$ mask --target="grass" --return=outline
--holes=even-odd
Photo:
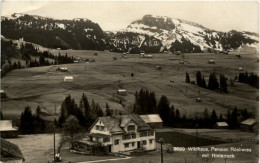
[[[207,146],[211,145],[222,144],[226,143],[226,142],[218,140],[214,140],[203,138],[198,137],[198,140],[196,136],[193,136],[177,132],[156,132],[156,141],[159,142],[159,139],[162,137],[166,144],[171,144],[176,147],[188,147],[203,146]]]
[[[90,101],[93,99],[98,102],[103,109],[106,102],[115,110],[125,113],[130,111],[134,102],[134,94],[142,88],[155,92],[157,100],[162,95],[166,95],[171,103],[180,110],[180,114],[186,114],[186,117],[192,117],[196,111],[199,115],[207,107],[210,113],[214,108],[219,116],[221,112],[225,117],[228,109],[233,109],[235,105],[239,109],[246,109],[250,112],[256,112],[258,105],[256,98],[259,90],[245,84],[235,83],[234,87],[228,86],[229,93],[225,94],[201,88],[195,85],[185,83],[185,73],[189,72],[191,80],[195,80],[195,75],[196,71],[201,71],[203,76],[208,77],[211,72],[216,72],[217,76],[222,73],[230,79],[239,74],[238,67],[242,67],[249,72],[254,72],[258,74],[258,69],[257,56],[248,54],[239,59],[232,54],[228,55],[205,54],[185,54],[185,64],[179,64],[180,56],[169,54],[153,54],[153,59],[141,58],[136,54],[129,54],[127,59],[121,59],[122,54],[107,52],[81,50],[50,50],[57,55],[59,52],[77,57],[92,58],[97,61],[94,63],[83,63],[63,65],[39,67],[15,70],[7,74],[2,80],[2,87],[9,98],[6,100],[2,101],[2,109],[3,113],[6,118],[17,119],[27,105],[31,106],[33,112],[38,105],[44,109],[48,113],[53,114],[55,107],[59,110],[61,103],[69,93],[78,103],[83,93],[85,93]],[[123,88],[128,91],[128,95],[123,97],[123,105],[119,104],[116,92],[118,88]],[[63,79],[65,75],[71,75],[75,78],[73,83],[64,83]],[[67,67],[69,72],[56,72],[57,67]],[[216,64],[208,64],[208,59],[214,59]],[[196,102],[196,97],[200,97],[202,101],[201,103]],[[161,66],[163,70],[156,70],[156,66]],[[135,78],[130,78],[133,71]],[[117,57],[118,59],[114,61],[112,57]],[[98,56],[93,54],[97,52]],[[172,79],[174,83],[170,82]]]

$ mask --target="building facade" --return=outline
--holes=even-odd
[[[139,115],[132,114],[130,115],[124,115],[113,117],[107,116],[109,117],[99,117],[90,128],[89,136],[91,141],[96,142],[100,144],[105,147],[108,153],[113,153],[129,151],[133,151],[138,149],[146,151],[153,150],[155,149],[155,134],[154,130],[141,119]]]

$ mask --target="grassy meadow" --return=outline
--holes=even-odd
[[[210,73],[215,72],[219,78],[219,74],[223,74],[228,78],[233,78],[239,74],[238,66],[249,72],[253,72],[258,74],[258,66],[257,57],[253,54],[242,54],[240,59],[233,54],[226,55],[220,54],[196,53],[184,55],[184,64],[180,64],[181,56],[167,53],[160,53],[154,54],[152,59],[146,58],[142,58],[137,54],[128,54],[127,58],[122,58],[122,54],[102,51],[78,50],[49,50],[56,55],[58,53],[71,55],[85,59],[95,59],[96,62],[88,63],[78,63],[63,65],[57,65],[13,70],[2,78],[2,88],[6,93],[8,98],[2,101],[2,109],[4,116],[13,119],[19,118],[20,114],[27,105],[31,106],[33,113],[38,104],[46,112],[50,114],[54,114],[55,105],[58,111],[62,102],[69,93],[78,103],[83,93],[87,95],[89,102],[93,99],[100,104],[103,109],[107,101],[111,108],[123,113],[131,112],[134,101],[134,94],[142,88],[150,91],[154,91],[158,101],[161,95],[166,95],[171,103],[180,110],[181,115],[186,114],[186,117],[192,117],[196,113],[201,113],[206,108],[211,112],[214,108],[218,116],[221,112],[225,117],[228,109],[232,109],[236,106],[239,109],[247,109],[249,112],[258,113],[258,89],[242,83],[235,82],[235,86],[230,86],[228,81],[228,89],[229,93],[226,94],[201,88],[196,85],[185,83],[185,73],[189,72],[191,80],[196,80],[195,75],[197,71],[201,71],[207,82]],[[121,88],[127,90],[127,96],[117,96],[117,90]],[[73,76],[75,81],[66,83],[63,81],[65,76]],[[67,67],[69,72],[56,72],[57,67]],[[215,60],[216,64],[207,64],[210,59]],[[201,97],[201,102],[196,102],[197,97]],[[162,70],[157,70],[155,66],[161,66]],[[130,77],[132,72],[134,73],[134,78]],[[122,104],[119,103],[121,98]]]

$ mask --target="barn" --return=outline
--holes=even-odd
[[[250,118],[245,120],[241,122],[240,123],[240,128],[244,131],[249,132],[253,132],[257,126],[258,129],[257,125],[257,121],[255,119],[251,118]]]
[[[0,162],[7,163],[23,163],[23,161],[25,161],[24,157],[21,151],[18,146],[2,138],[1,139],[1,155],[0,160],[1,160]]]
[[[12,122],[11,120],[0,120],[0,129],[1,137],[4,138],[17,138],[18,136],[18,131],[17,129],[13,127]]]
[[[160,114],[150,114],[146,115],[140,115],[140,117],[144,120],[146,124],[150,125],[151,128],[162,128],[163,126],[163,122],[159,115]]]
[[[64,82],[73,82],[73,76],[65,76],[64,78]]]
[[[127,94],[127,90],[123,89],[118,89],[120,90],[117,90],[118,95],[126,96]]]

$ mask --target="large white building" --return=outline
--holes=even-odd
[[[89,136],[91,141],[99,143],[107,148],[107,152],[111,153],[119,152],[132,151],[137,149],[141,149],[146,151],[155,149],[155,134],[153,129],[147,124],[144,121],[140,116],[135,114],[129,115],[122,115],[113,117],[107,116],[109,117],[99,117],[93,124],[90,128]]]

